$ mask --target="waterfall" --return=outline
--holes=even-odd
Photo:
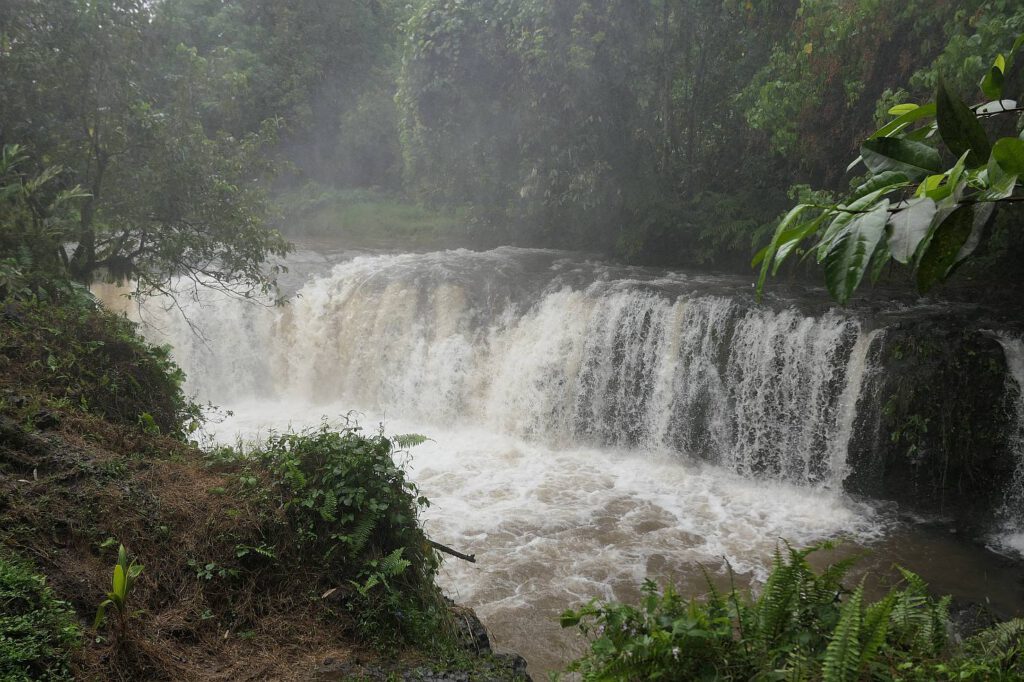
[[[480,253],[465,251],[356,258],[336,265],[329,273],[312,276],[286,308],[257,307],[210,291],[182,304],[190,321],[211,341],[198,337],[176,311],[151,306],[145,312],[151,336],[174,347],[175,356],[188,375],[188,388],[205,400],[230,404],[240,398],[281,397],[310,404],[343,403],[355,409],[397,415],[444,427],[471,424],[552,444],[615,447],[651,451],[722,465],[746,476],[839,488],[846,471],[844,454],[870,339],[856,319],[831,311],[814,317],[792,309],[772,310],[673,282],[617,278],[595,266],[588,278],[556,261],[537,268],[526,251],[503,249]]]
[[[1013,428],[1008,439],[1009,450],[1014,453],[1017,462],[1014,474],[1007,488],[1004,506],[999,512],[1001,531],[999,542],[1024,554],[1024,339],[1003,333],[996,333],[995,337],[1002,347],[1007,364],[1006,387],[1008,397],[1012,398],[1012,420]]]

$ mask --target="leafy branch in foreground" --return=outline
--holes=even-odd
[[[807,561],[809,554],[832,546],[824,544],[805,549],[777,551],[770,575],[758,596],[733,588],[724,594],[708,579],[709,592],[702,600],[682,598],[670,585],[661,590],[651,581],[644,583],[641,605],[592,602],[577,611],[567,610],[561,617],[562,627],[577,627],[590,638],[590,651],[568,669],[582,674],[584,680],[818,680],[842,682],[865,679],[888,680],[1012,680],[1024,675],[1024,621],[1017,619],[977,634],[958,649],[949,642],[948,598],[932,599],[922,578],[902,568],[903,581],[880,600],[869,604],[862,584],[851,592],[841,583],[855,560],[844,559],[817,573]]]
[[[837,302],[846,303],[868,272],[874,282],[891,259],[914,269],[917,288],[923,293],[950,276],[979,247],[999,205],[1024,200],[1020,190],[1024,173],[1024,137],[1003,136],[991,143],[988,130],[1009,116],[1017,120],[1024,107],[1004,96],[1005,83],[1024,40],[1021,35],[1007,55],[999,54],[979,84],[986,100],[969,107],[940,78],[933,103],[897,105],[888,111],[894,118],[863,142],[859,156],[847,170],[863,163],[868,172],[863,182],[840,203],[828,205],[801,203],[790,210],[777,227],[771,241],[754,258],[752,265],[761,267],[756,290],[761,294],[768,274],[776,274],[788,257],[795,253],[812,254],[824,268],[827,287]],[[817,238],[806,250],[804,242]]]

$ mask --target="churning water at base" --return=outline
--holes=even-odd
[[[682,465],[676,460],[638,451],[576,446],[554,447],[476,427],[448,429],[389,419],[387,433],[428,432],[432,440],[413,449],[409,465],[411,476],[432,504],[421,517],[429,537],[477,557],[475,565],[452,559],[445,562],[438,582],[455,599],[476,609],[498,644],[525,655],[535,673],[560,668],[579,651],[581,641],[573,631],[558,627],[559,612],[593,598],[637,599],[637,588],[645,578],[672,582],[685,593],[705,593],[702,565],[724,585],[726,560],[737,574],[739,584],[762,579],[775,546],[783,537],[798,546],[841,535],[862,543],[880,538],[883,526],[870,508],[833,493],[787,483],[746,478],[713,466]],[[256,437],[269,426],[298,428],[318,422],[318,414],[338,415],[348,406],[261,402],[234,404],[235,416],[220,425],[220,433]],[[362,423],[373,429],[378,421],[367,414]]]
[[[881,537],[885,525],[871,508],[843,496],[847,449],[873,337],[855,318],[829,310],[811,316],[794,309],[750,305],[750,287],[727,278],[668,275],[573,260],[558,252],[504,248],[481,253],[467,251],[358,257],[300,275],[294,298],[286,308],[264,308],[204,291],[200,300],[182,302],[187,317],[153,304],[141,312],[153,340],[171,343],[193,391],[236,414],[217,428],[218,438],[253,437],[270,428],[305,427],[358,409],[367,428],[383,421],[389,433],[419,432],[433,439],[412,452],[411,475],[434,505],[425,513],[426,530],[438,541],[477,555],[479,564],[446,561],[441,580],[452,595],[476,609],[500,641],[526,655],[534,671],[558,668],[580,642],[556,625],[560,610],[593,597],[632,598],[644,577],[674,581],[684,592],[703,592],[702,564],[720,577],[727,561],[743,580],[761,578],[780,537],[797,544],[844,535],[864,543]]]

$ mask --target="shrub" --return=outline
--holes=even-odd
[[[560,619],[563,627],[577,626],[592,639],[589,653],[569,666],[570,671],[582,673],[584,680],[851,680],[1018,679],[1024,665],[1024,621],[1012,621],[972,638],[960,653],[952,650],[947,638],[949,597],[932,600],[921,577],[900,568],[904,581],[876,603],[865,604],[862,585],[850,591],[841,582],[854,561],[842,560],[817,574],[807,562],[807,556],[827,544],[806,549],[777,551],[772,571],[758,597],[732,589],[724,595],[709,581],[710,594],[703,600],[685,600],[669,586],[660,591],[652,581],[645,582],[641,605],[592,602],[578,611],[567,610]]]
[[[240,545],[239,558],[285,565],[319,563],[315,576],[332,581],[315,587],[337,595],[356,622],[358,632],[365,640],[385,648],[402,643],[430,646],[449,643],[450,625],[447,607],[433,581],[439,561],[418,523],[417,510],[428,503],[395,460],[398,451],[424,440],[418,436],[385,437],[382,433],[366,434],[354,423],[335,431],[325,423],[316,429],[270,436],[266,443],[245,455],[238,479],[243,491],[265,511],[268,537],[274,545],[255,555],[247,545]]]
[[[136,325],[121,316],[101,309],[82,296],[55,303],[28,299],[9,302],[2,313],[10,321],[0,326],[0,367],[9,382],[18,387],[34,385],[54,398],[103,416],[111,421],[124,424],[142,424],[165,434],[181,436],[199,426],[200,410],[181,392],[185,374],[171,361],[170,348],[150,346],[136,332]]]
[[[12,682],[24,680],[72,680],[68,665],[69,653],[79,645],[80,632],[72,610],[63,602],[56,599],[46,584],[45,578],[35,574],[19,560],[0,554],[0,679]]]

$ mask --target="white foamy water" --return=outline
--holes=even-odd
[[[882,526],[869,507],[838,494],[782,482],[751,480],[714,466],[682,465],[677,461],[637,451],[577,447],[555,448],[482,429],[447,429],[387,419],[386,433],[429,433],[432,440],[413,449],[408,465],[411,477],[432,503],[421,517],[431,538],[478,558],[475,564],[448,558],[438,581],[452,597],[475,608],[498,642],[525,655],[535,671],[562,666],[581,642],[574,632],[559,629],[557,619],[560,611],[593,598],[633,598],[644,577],[671,581],[681,588],[698,594],[706,589],[700,566],[723,578],[726,560],[742,582],[763,579],[775,545],[783,538],[798,546],[827,538],[846,537],[862,544],[882,536]],[[298,429],[320,423],[320,415],[337,418],[347,406],[257,402],[234,405],[235,415],[217,427],[224,440],[265,436],[267,426]],[[379,421],[364,414],[360,422],[373,429]]]
[[[700,564],[720,573],[726,561],[745,579],[762,577],[780,538],[799,544],[843,534],[864,542],[881,536],[881,525],[870,509],[842,495],[845,455],[871,338],[856,320],[831,311],[817,316],[745,305],[697,281],[620,278],[600,266],[564,262],[548,252],[501,249],[355,258],[309,278],[289,307],[269,310],[207,292],[183,307],[207,339],[199,339],[177,312],[147,307],[150,337],[171,344],[194,392],[236,413],[216,428],[219,440],[251,437],[270,428],[302,427],[355,409],[364,411],[364,427],[383,419],[388,433],[419,432],[434,439],[412,452],[411,475],[434,505],[424,515],[428,533],[441,542],[477,555],[479,564],[446,561],[442,581],[455,597],[475,607],[501,643],[521,651],[538,670],[560,665],[578,640],[556,627],[560,610],[591,598],[630,597],[646,575],[702,590]]]
[[[856,320],[832,312],[815,317],[793,311],[739,306],[729,297],[660,289],[648,282],[603,279],[584,285],[567,285],[554,269],[527,268],[531,252],[510,249],[481,253],[464,251],[355,258],[306,283],[286,309],[263,309],[210,292],[184,306],[188,319],[208,337],[201,340],[176,310],[147,310],[153,338],[171,343],[189,378],[189,387],[205,399],[225,404],[256,397],[321,403],[340,402],[357,409],[394,414],[442,428],[478,427],[547,443],[637,449],[718,464],[743,475],[839,489],[846,472],[843,454],[849,433],[849,389],[859,387],[867,338]]]

